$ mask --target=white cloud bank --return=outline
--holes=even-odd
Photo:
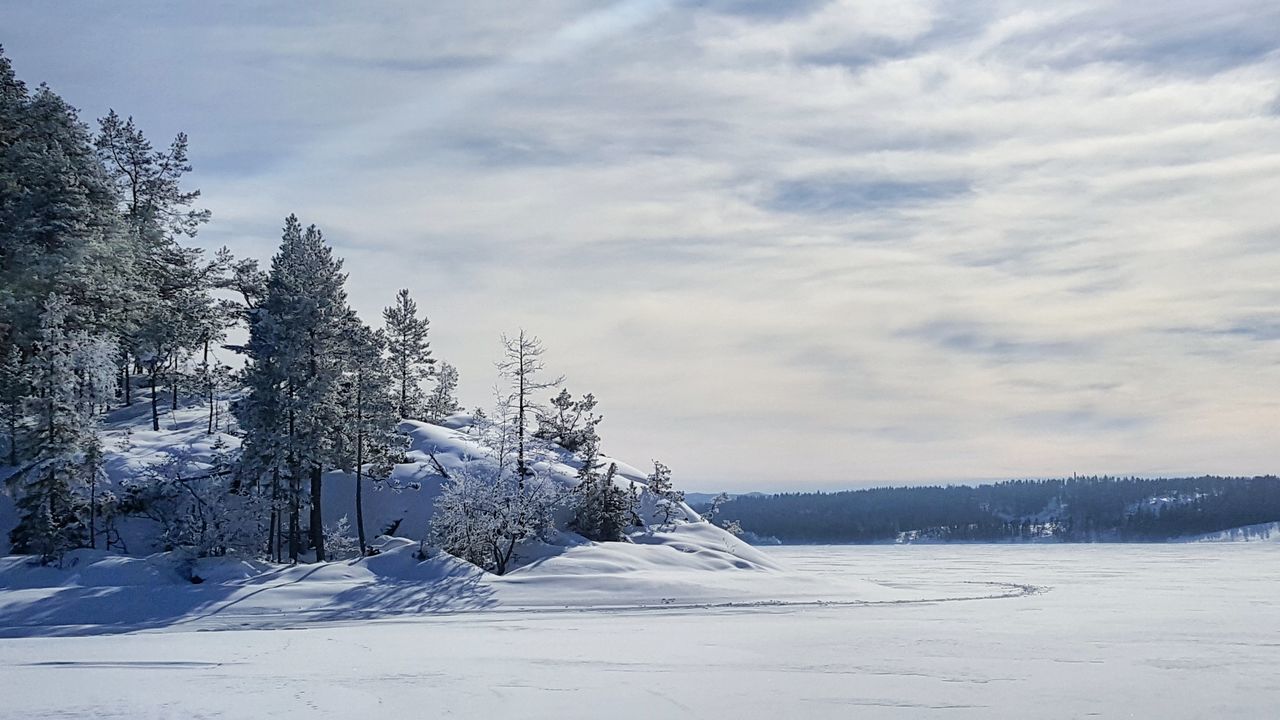
[[[794,4],[632,1],[613,4],[539,3],[212,5],[201,8],[131,4],[9,5],[0,10],[0,38],[25,80],[46,80],[93,118],[114,104],[159,137],[184,128],[192,135],[196,180],[216,217],[201,240],[267,259],[288,211],[320,225],[348,260],[353,301],[370,321],[401,286],[410,287],[431,316],[436,354],[461,366],[467,403],[487,402],[499,332],[524,326],[547,340],[549,361],[575,392],[592,391],[603,400],[605,442],[612,455],[668,461],[688,486],[747,490],[1090,473],[1274,473],[1280,465],[1280,54],[1280,9],[1273,3],[1069,3],[1038,10],[1005,3],[867,2]]]

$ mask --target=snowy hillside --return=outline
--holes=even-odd
[[[417,539],[425,537],[434,504],[444,480],[439,468],[451,473],[463,471],[470,465],[490,463],[489,452],[479,437],[472,416],[458,413],[438,424],[404,420],[400,429],[410,437],[410,447],[405,456],[410,462],[396,465],[386,482],[365,481],[364,504],[367,527],[376,535],[393,529],[395,535]],[[343,516],[354,517],[355,475],[342,472],[330,472],[325,477],[325,517],[332,520]],[[546,474],[562,488],[571,488],[577,484],[577,474],[581,462],[570,453],[555,448],[539,451],[531,462],[533,470]],[[645,473],[622,461],[602,455],[600,466],[617,463],[616,485],[646,490]],[[696,522],[702,519],[689,505],[682,503],[679,509],[685,521]],[[650,495],[642,494],[641,514],[652,518],[654,503]]]
[[[619,461],[614,483],[640,493],[638,512],[649,527],[631,531],[624,542],[594,543],[566,529],[569,516],[562,509],[550,537],[523,543],[507,576],[496,577],[425,544],[434,505],[448,474],[457,474],[492,461],[470,416],[458,413],[440,425],[406,420],[401,429],[411,440],[404,459],[384,481],[363,480],[365,521],[377,555],[335,562],[284,566],[244,557],[195,558],[184,552],[165,552],[157,521],[134,513],[116,520],[112,551],[84,549],[70,552],[59,567],[41,567],[23,555],[0,560],[0,617],[8,627],[72,628],[84,625],[148,626],[153,623],[190,622],[216,607],[237,606],[233,614],[265,617],[354,617],[492,607],[631,606],[759,599],[762,590],[753,579],[780,573],[779,565],[746,543],[705,520],[682,502],[667,523],[658,523],[655,502],[645,490],[645,473]],[[181,409],[162,418],[160,431],[150,431],[150,417],[142,407],[119,410],[107,416],[103,432],[106,478],[97,492],[123,495],[130,483],[160,472],[200,481],[238,445],[238,437],[224,432],[207,433],[207,418],[202,408]],[[332,471],[324,477],[324,516],[328,527],[355,516],[355,475]],[[533,468],[566,491],[576,484],[580,460],[555,446],[544,446],[530,457]],[[4,495],[0,510],[5,536],[15,520],[12,500]]]

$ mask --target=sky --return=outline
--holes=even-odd
[[[641,467],[656,457],[672,467],[678,485],[697,490],[791,490],[1091,474],[1263,474],[1280,470],[1280,7],[1275,1],[1061,3],[668,1],[497,3],[343,2],[2,3],[0,39],[22,80],[48,83],[92,121],[115,107],[161,143],[181,129],[191,136],[192,181],[214,216],[196,242],[269,261],[287,213],[320,226],[346,264],[352,303],[369,323],[407,286],[430,317],[434,355],[460,367],[463,402],[490,405],[500,336],[522,327],[545,341],[547,366],[571,391],[599,397],[605,451]]]

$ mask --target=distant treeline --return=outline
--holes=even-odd
[[[1274,476],[1248,478],[1232,477],[1160,478],[1079,477],[1048,480],[1017,480],[977,486],[879,488],[853,491],[740,496],[721,505],[718,521],[737,521],[743,530],[763,539],[774,538],[787,543],[864,543],[894,541],[1005,541],[1054,540],[1076,542],[1115,541],[1157,541],[1280,520],[1280,479]]]

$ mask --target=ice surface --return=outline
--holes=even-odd
[[[675,716],[747,718],[1179,718],[1274,717],[1280,702],[1280,605],[1275,600],[1280,544],[1238,544],[786,547],[765,551],[784,570],[685,574],[736,581],[699,590],[704,604],[658,604],[641,608],[578,597],[571,566],[541,584],[534,566],[493,585],[493,604],[443,613],[428,607],[375,620],[299,612],[284,624],[255,624],[247,609],[277,586],[309,587],[321,595],[348,582],[340,566],[324,566],[328,581],[307,581],[304,566],[261,585],[260,592],[201,620],[164,621],[116,635],[101,627],[79,637],[21,637],[0,640],[1,717],[159,718],[163,717],[644,718]],[[351,567],[347,570],[403,577],[405,567]],[[108,587],[76,586],[63,591],[107,593]],[[405,558],[391,551],[383,562],[408,565]],[[0,590],[4,599],[40,590]],[[696,590],[675,571],[669,582]],[[0,608],[0,622],[13,626],[14,615]],[[305,604],[305,593],[277,595]],[[121,601],[142,601],[122,589]]]

